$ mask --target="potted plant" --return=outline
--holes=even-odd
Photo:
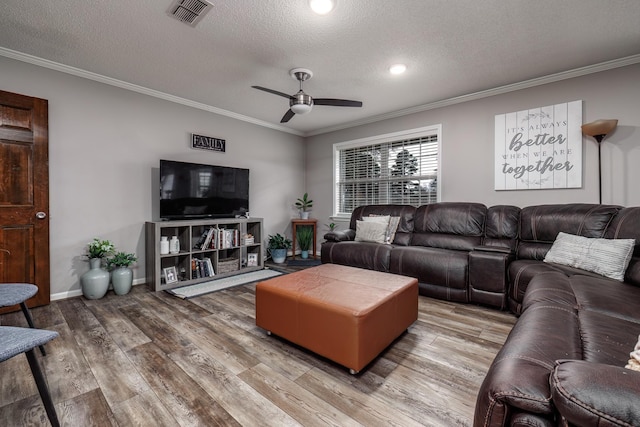
[[[108,272],[102,268],[102,260],[112,254],[115,248],[113,244],[108,240],[102,240],[95,238],[87,244],[87,250],[85,256],[89,259],[90,265],[90,270],[84,273],[80,278],[82,291],[84,296],[89,299],[98,299],[103,297],[106,293],[108,289],[110,276]]]
[[[308,209],[312,208],[313,204],[313,200],[309,199],[308,197],[308,193],[305,192],[302,198],[298,198],[295,204],[295,206],[299,209],[300,213],[300,218],[303,219],[307,219],[309,218],[309,214]]]
[[[271,255],[272,259],[274,263],[282,263],[285,261],[287,254],[287,249],[291,248],[292,243],[291,240],[282,235],[278,233],[275,235],[268,235],[268,249]]]
[[[130,266],[137,261],[136,255],[132,253],[118,252],[112,257],[107,260],[107,265],[110,270],[112,270],[111,276],[114,292],[118,295],[125,295],[132,289],[133,273]]]
[[[325,227],[330,231],[328,232],[332,232],[336,230],[338,226],[336,223],[332,222],[331,223],[325,224]]]
[[[306,259],[309,257],[309,250],[312,244],[313,236],[313,228],[310,226],[300,226],[297,228],[296,235],[297,241],[301,251],[301,258]]]

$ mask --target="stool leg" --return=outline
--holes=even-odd
[[[35,328],[30,312],[25,302],[21,302],[20,305],[23,312],[30,328]],[[46,356],[46,351],[45,353],[44,345],[40,345],[42,346],[39,346],[41,352],[43,356]]]
[[[34,350],[32,349],[26,352],[25,352],[41,398],[45,407],[45,409],[52,427],[58,427],[60,426],[54,406],[45,380],[39,365],[36,359]]]

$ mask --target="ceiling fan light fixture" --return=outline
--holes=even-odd
[[[403,73],[405,72],[407,68],[406,65],[402,64],[394,64],[389,68],[389,72],[394,75],[398,75]]]
[[[310,112],[312,108],[313,104],[313,99],[308,95],[301,90],[299,92],[290,98],[290,108],[294,113],[299,114],[306,114]]]
[[[301,115],[306,114],[310,112],[312,108],[312,106],[307,104],[295,104],[290,107],[293,112],[299,115]]]
[[[309,0],[309,4],[312,10],[316,13],[320,15],[325,15],[332,11],[336,7],[337,0]]]

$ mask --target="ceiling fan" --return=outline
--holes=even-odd
[[[345,107],[362,107],[362,102],[358,101],[340,99],[326,98],[313,98],[302,90],[302,83],[310,78],[314,75],[310,70],[302,68],[295,68],[289,71],[290,76],[300,82],[300,89],[295,95],[289,95],[282,92],[259,86],[251,86],[254,88],[287,98],[289,101],[290,109],[285,113],[280,122],[285,123],[289,121],[295,114],[304,114],[309,113],[314,105],[336,106]]]

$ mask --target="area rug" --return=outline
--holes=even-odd
[[[190,298],[225,289],[263,280],[283,274],[282,272],[268,269],[260,270],[205,282],[168,290],[166,291],[180,298],[185,299]]]
[[[293,259],[287,261],[287,266],[317,266],[321,264],[321,260],[317,259]]]

